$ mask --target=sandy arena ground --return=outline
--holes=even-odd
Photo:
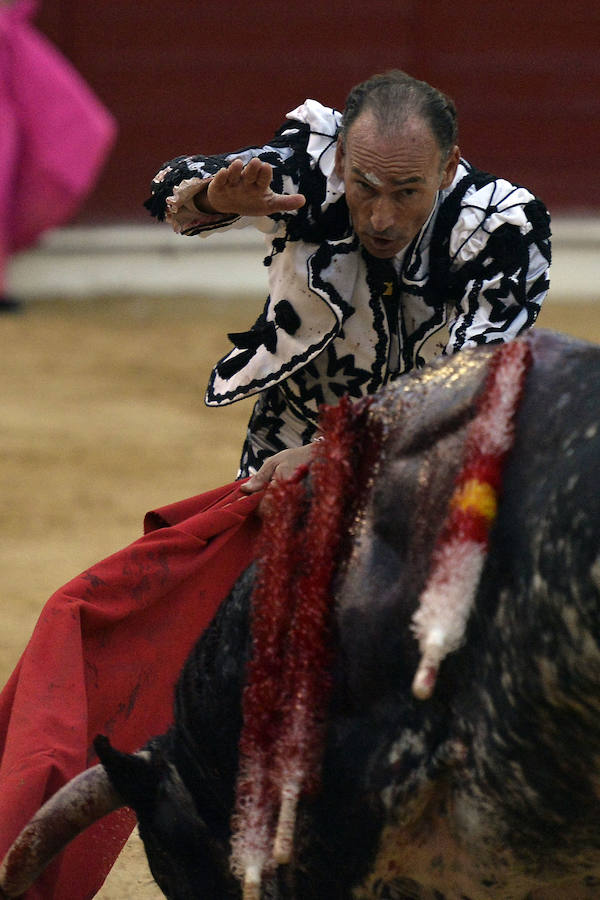
[[[1,442],[4,500],[0,509],[0,563],[2,574],[0,653],[0,684],[4,684],[25,645],[45,600],[53,591],[83,569],[139,537],[145,511],[233,480],[251,402],[238,403],[228,409],[210,410],[203,406],[203,392],[212,363],[230,348],[225,333],[244,328],[263,305],[259,297],[242,313],[242,300],[216,303],[183,296],[166,301],[143,297],[119,299],[99,298],[88,301],[51,301],[29,304],[23,316],[0,316]],[[137,841],[132,838],[99,895],[104,900],[162,897],[150,877]],[[564,306],[549,299],[538,323],[600,344],[600,305]]]

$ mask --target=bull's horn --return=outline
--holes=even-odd
[[[0,868],[0,898],[13,898],[21,896],[34,882],[49,863],[68,843],[89,826],[104,816],[123,806],[123,802],[113,787],[103,766],[98,764],[77,776],[65,785],[47,801],[24,828],[8,851]]]

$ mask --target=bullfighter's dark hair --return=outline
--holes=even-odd
[[[442,151],[442,157],[445,161],[458,139],[457,113],[454,103],[450,98],[426,82],[417,79],[400,70],[394,69],[375,75],[352,88],[346,100],[342,123],[342,133],[347,132],[361,112],[368,110],[373,112],[383,133],[387,135],[395,133],[411,114],[420,116],[427,122]]]

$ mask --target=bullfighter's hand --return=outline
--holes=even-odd
[[[268,486],[272,481],[290,478],[299,467],[310,463],[314,445],[309,444],[301,447],[283,450],[267,459],[258,471],[247,481],[241,485],[240,490],[246,493],[258,492]],[[265,513],[269,501],[267,492],[259,507],[259,513]]]
[[[205,189],[196,194],[194,201],[199,210],[209,213],[235,214],[242,216],[265,216],[277,212],[288,212],[303,207],[306,198],[301,194],[277,194],[270,187],[273,174],[272,166],[255,157],[245,165],[241,159],[234,160],[229,166],[218,171],[210,181]]]

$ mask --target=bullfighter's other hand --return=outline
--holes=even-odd
[[[265,216],[277,212],[290,212],[303,206],[306,198],[301,194],[277,194],[270,187],[273,174],[272,166],[256,157],[245,165],[241,159],[234,159],[229,166],[218,171],[203,189],[194,196],[194,203],[199,210],[206,213],[236,214],[242,216]]]
[[[314,444],[308,444],[297,448],[290,448],[279,452],[268,458],[257,472],[239,487],[244,493],[253,493],[264,489],[271,481],[290,478],[299,467],[310,463]]]

